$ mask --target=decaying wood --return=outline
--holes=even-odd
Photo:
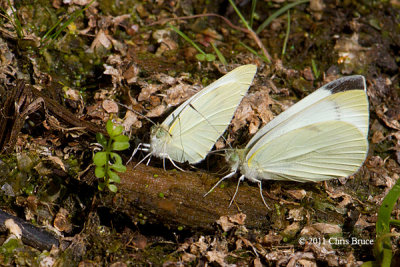
[[[211,229],[216,220],[225,215],[231,215],[243,212],[246,216],[246,227],[262,229],[268,228],[269,221],[266,215],[272,212],[263,205],[258,187],[242,184],[232,206],[228,208],[229,203],[236,187],[236,180],[230,182],[228,187],[222,189],[218,188],[204,198],[203,195],[221,178],[206,173],[196,172],[167,171],[142,164],[134,169],[131,163],[127,168],[127,172],[120,174],[121,182],[118,186],[118,193],[114,195],[110,194],[108,198],[103,199],[103,204],[115,211],[122,212],[131,217],[133,221],[140,221],[145,218],[146,223],[160,223],[175,229],[179,226],[184,226],[193,229]],[[274,203],[267,203],[272,207]],[[267,202],[271,200],[266,197]]]
[[[7,231],[6,222],[7,220],[11,220],[19,228],[18,231],[20,231],[22,241],[27,244],[40,250],[50,250],[53,245],[57,247],[59,246],[59,242],[57,238],[52,234],[29,223],[15,216],[9,214],[1,210],[0,211],[0,231]]]

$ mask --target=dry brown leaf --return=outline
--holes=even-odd
[[[191,245],[190,248],[190,252],[195,255],[204,255],[207,250],[208,250],[209,246],[209,244],[205,241],[209,241],[207,237],[207,240],[204,236],[200,236],[199,240]]]
[[[69,88],[67,89],[69,90],[66,90],[65,94],[68,99],[75,101],[79,101],[81,100],[81,96],[78,90],[73,89]]]
[[[280,244],[283,238],[282,236],[274,232],[270,231],[268,234],[263,237],[262,242],[263,244],[271,246],[276,246]]]
[[[125,115],[122,125],[123,125],[126,132],[130,131],[132,127],[139,128],[143,127],[141,121],[139,121],[137,115],[133,112],[129,110],[128,110]]]
[[[161,89],[162,89],[163,86],[159,84],[151,84],[145,83],[147,84],[140,84],[142,85],[142,89],[138,97],[138,101],[148,101],[150,98],[150,96]]]
[[[295,221],[302,221],[304,218],[304,209],[302,206],[301,208],[297,208],[289,210],[289,215],[287,219],[291,219]]]
[[[161,84],[166,85],[164,84],[171,86],[176,84],[176,83],[180,81],[180,78],[175,78],[164,73],[158,73],[154,75],[153,74],[152,78],[157,79]],[[187,76],[187,74],[184,75]]]
[[[190,253],[186,253],[185,251],[181,257],[182,261],[185,262],[193,262],[197,257],[194,255]]]
[[[123,77],[129,85],[130,84],[137,82],[139,73],[140,71],[139,67],[135,64],[131,64],[127,69],[123,71]]]
[[[385,138],[382,132],[380,131],[375,131],[371,139],[371,142],[375,144],[377,144],[383,141],[384,139],[385,141]]]
[[[121,83],[121,82],[124,78],[120,70],[110,65],[104,64],[103,63],[103,68],[104,66],[105,70],[103,73],[107,75],[111,75],[112,77],[112,82],[114,86]]]
[[[368,217],[365,215],[361,215],[356,222],[354,226],[357,226],[362,228],[363,229],[367,227],[375,226],[376,222],[367,222]]]
[[[55,164],[55,165],[59,166],[62,170],[66,171],[65,165],[64,164],[62,160],[58,157],[53,156],[49,156],[46,158]]]
[[[340,207],[344,207],[353,202],[353,198],[348,194],[341,192],[335,192],[330,190],[326,190],[326,191],[330,197],[334,199],[339,198],[343,198],[343,199],[339,204],[338,206]]]
[[[233,228],[234,226],[239,225],[244,225],[244,220],[245,222],[246,215],[242,213],[238,213],[240,214],[226,216],[222,216],[215,222],[220,225],[222,229],[226,232]]]
[[[112,100],[108,99],[107,99],[103,101],[102,106],[104,110],[108,113],[118,113],[119,110],[118,105],[117,103]]]
[[[255,258],[253,262],[253,266],[256,267],[263,267],[263,263],[262,265],[260,258]]]
[[[313,225],[304,227],[301,232],[301,235],[308,236],[316,236],[319,234],[338,234],[342,233],[342,229],[337,225],[330,224],[326,223],[314,223]]]
[[[99,31],[97,34],[90,47],[91,51],[94,51],[101,46],[102,46],[108,50],[109,49],[111,49],[112,45],[112,39],[110,36],[106,35],[104,31],[103,30],[99,30]]]
[[[166,109],[166,106],[162,105],[160,105],[150,110],[146,115],[146,116],[151,118],[152,117],[158,117],[164,113]]]
[[[343,38],[338,39],[334,47],[334,49],[338,54],[339,57],[338,62],[342,67],[341,71],[344,74],[350,74],[356,69],[361,68],[366,65],[368,65],[372,58],[368,56],[366,52],[368,49],[361,46],[358,42],[358,34],[354,33],[350,38],[346,37],[341,37]]]
[[[216,262],[222,266],[227,266],[227,264],[225,262],[225,257],[227,256],[224,252],[220,251],[212,250],[214,251],[207,251],[206,255],[207,259],[210,263],[215,262]]]
[[[297,200],[301,200],[305,197],[307,193],[304,189],[299,189],[301,190],[287,190],[286,192],[293,198]]]
[[[68,211],[66,209],[62,208],[60,208],[60,209],[56,215],[53,224],[54,226],[58,231],[63,232],[69,233],[71,232],[73,228],[72,224],[68,218],[69,214],[70,215]]]
[[[383,102],[382,104],[377,107],[376,107],[375,111],[379,118],[383,120],[386,125],[387,126],[391,128],[396,130],[400,130],[400,127],[399,116],[393,117],[389,117],[385,114],[387,113],[389,109],[387,107]]]
[[[293,222],[293,223],[287,226],[282,232],[284,236],[294,237],[296,234],[300,229],[300,224],[297,222]]]
[[[196,93],[193,89],[193,86],[186,84],[181,83],[174,86],[167,90],[167,96],[165,100],[166,103],[170,106],[176,106],[180,104]]]

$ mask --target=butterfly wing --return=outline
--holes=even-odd
[[[291,180],[300,182],[313,181],[313,182],[341,177],[346,177],[357,171],[365,160],[368,148],[368,143],[364,133],[357,127],[347,122],[339,121],[326,121],[305,126],[291,131],[279,136],[274,139],[266,139],[263,136],[259,141],[260,144],[257,149],[248,153],[244,164],[247,164],[244,169],[257,170],[257,177],[262,179],[285,180]]]
[[[280,114],[265,126],[258,131],[251,139],[245,148],[257,150],[259,139],[268,136],[268,139],[273,139],[286,133],[305,126],[320,122],[334,120],[347,122],[355,125],[366,137],[368,133],[369,112],[365,79],[362,75],[356,75],[341,78],[327,84],[322,87],[298,102],[285,111]]]
[[[223,134],[230,122],[237,107],[251,84],[257,69],[255,65],[245,65],[235,69],[219,79],[196,94],[186,101],[171,114],[167,118],[161,125],[164,129],[168,129],[170,137],[165,146],[165,150],[169,157],[175,161],[182,162],[196,163],[202,160],[212,148],[219,137]]]

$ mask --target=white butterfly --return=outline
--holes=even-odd
[[[348,176],[356,172],[364,162],[368,149],[369,108],[367,95],[365,78],[359,74],[338,79],[325,85],[280,114],[255,134],[244,148],[228,152],[225,157],[231,165],[232,172],[221,179],[206,195],[214,189],[221,181],[232,176],[239,170],[241,174],[232,202],[237,192],[240,181],[246,178],[259,184],[260,192],[264,204],[268,207],[262,195],[262,180],[287,180],[301,182],[314,182]]]
[[[191,97],[182,104],[159,125],[153,126],[151,130],[150,144],[140,144],[134,153],[139,149],[150,152],[142,161],[151,156],[155,156],[163,159],[169,159],[176,168],[174,161],[183,163],[188,162],[191,164],[197,163],[204,159],[219,137],[223,134],[230,122],[235,111],[251,84],[257,69],[255,65],[245,65],[235,69],[222,77]]]

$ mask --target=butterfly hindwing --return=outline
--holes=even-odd
[[[272,140],[268,140],[260,139],[261,146],[257,150],[246,156],[246,163],[250,169],[255,168],[258,173],[258,177],[262,179],[289,180],[302,182],[309,181],[318,181],[341,177],[346,177],[357,171],[365,159],[368,148],[368,143],[363,133],[356,127],[348,122],[336,121],[327,121],[313,124],[291,131]]]

